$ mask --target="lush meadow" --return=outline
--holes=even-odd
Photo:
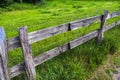
[[[12,4],[5,8],[0,8],[1,12],[0,13],[0,26],[4,26],[7,35],[7,39],[15,36],[19,34],[18,33],[17,28],[20,27],[24,26],[28,26],[28,30],[29,32],[41,29],[58,25],[76,20],[85,18],[93,16],[100,15],[104,13],[104,10],[109,10],[109,13],[120,11],[120,1],[102,1],[104,2],[96,1],[71,1],[73,0],[65,1],[52,1],[46,0],[41,4],[39,3],[35,5],[23,3],[21,4],[16,3]],[[102,44],[98,46],[96,39],[94,39],[84,44],[79,46],[76,48],[66,52],[65,53],[46,62],[42,64],[36,68],[37,76],[37,80],[85,80],[91,78],[92,74],[104,61],[106,58],[108,54],[113,54],[118,50],[120,49],[120,38],[118,37],[120,34],[119,32],[120,26],[117,26],[117,27],[109,31],[105,32],[105,38]],[[51,37],[33,44],[30,46],[32,46],[33,54],[34,57],[42,53],[55,47],[77,38],[81,36],[99,28],[100,27],[100,23],[99,21],[95,21],[92,25],[77,30],[71,31]],[[16,64],[20,63],[23,59],[21,48],[10,51],[9,52],[9,66],[11,67]],[[120,20],[120,16],[107,20],[107,25],[108,25],[119,20]],[[22,75],[15,78],[12,80],[27,80],[27,77],[24,76],[27,74],[22,74]]]

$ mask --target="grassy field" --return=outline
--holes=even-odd
[[[29,32],[49,27],[54,26],[72,21],[89,17],[103,14],[106,9],[111,13],[113,12],[120,11],[120,1],[102,1],[104,2],[96,1],[71,1],[73,0],[65,1],[51,1],[47,0],[41,4],[39,3],[35,5],[28,4],[24,3],[25,4],[19,4],[15,3],[5,8],[0,8],[1,12],[0,13],[0,25],[4,27],[8,38],[18,35],[17,27],[26,26],[27,24]],[[105,39],[101,45],[97,45],[96,43],[96,39],[94,39],[72,50],[68,51],[61,55],[45,63],[44,63],[36,68],[37,74],[37,80],[84,80],[88,79],[92,76],[91,74],[103,63],[106,58],[108,54],[112,53],[113,55],[120,47],[120,38],[118,37],[120,34],[119,32],[120,26],[116,28],[106,32],[105,35]],[[33,56],[37,56],[37,55],[50,49],[65,43],[76,38],[88,33],[99,28],[100,27],[100,23],[99,22],[95,22],[95,23],[89,26],[90,27],[85,27],[74,31],[70,31],[62,34],[51,37],[33,44],[32,43]],[[9,52],[9,66],[11,67],[16,64],[20,63],[23,59],[22,55],[21,48]],[[22,75],[15,78],[12,80],[27,80],[27,77],[24,76],[27,74],[22,74]],[[108,25],[113,22],[120,20],[120,16],[115,18],[107,20],[107,25]],[[117,63],[118,60],[115,59]]]

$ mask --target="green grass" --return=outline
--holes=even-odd
[[[2,11],[0,15],[0,25],[4,27],[8,38],[18,35],[18,33],[17,28],[23,26],[27,25],[28,27],[29,32],[49,27],[58,25],[76,20],[85,18],[89,17],[103,14],[106,9],[111,13],[112,12],[120,11],[120,2],[118,1],[106,1],[102,2],[98,1],[74,1],[70,0],[68,1],[45,1],[42,5],[38,3],[37,5],[25,4],[17,4],[17,3],[10,5],[5,9],[0,9]],[[115,52],[120,46],[120,40],[118,36],[120,35],[119,31],[120,27],[119,25],[118,27],[105,33],[105,39],[101,45],[97,45],[96,43],[96,39],[94,39],[76,48],[66,52],[60,56],[56,57],[51,60],[44,63],[36,68],[37,74],[37,80],[84,80],[89,78],[93,75],[91,75],[98,66],[102,64],[106,57],[110,52]],[[96,21],[94,21],[96,22],[88,27],[86,27],[73,31],[71,31],[51,37],[33,44],[32,45],[33,55],[34,57],[42,53],[55,47],[63,44],[69,41],[77,38],[81,36],[99,28],[100,26],[100,22]],[[20,48],[14,50],[9,52],[9,66],[11,67],[16,64],[17,64],[23,60],[22,52]],[[120,20],[120,16],[107,20],[107,25],[108,25],[113,22]],[[15,80],[27,80],[27,79],[24,75],[24,74],[15,78],[13,79]],[[118,38],[117,39],[117,40],[114,39]]]
[[[26,26],[27,24],[29,32],[30,31],[32,31],[48,27],[57,25],[68,22],[83,18],[86,18],[95,15],[99,15],[103,14],[104,10],[108,9],[111,12],[109,13],[117,11],[120,9],[119,2],[112,1],[114,2],[103,2],[87,1],[55,1],[46,1],[43,6],[38,8],[34,9],[35,6],[33,5],[31,8],[29,5],[27,11],[26,8],[23,6],[21,4],[21,8],[23,7],[23,10],[18,10],[7,12],[0,14],[0,20],[1,26],[4,26],[6,30],[7,36],[10,37],[14,37],[12,36],[17,35],[17,27]],[[85,4],[88,2],[90,4]],[[111,3],[112,5],[111,7]],[[13,6],[12,8],[14,8]]]

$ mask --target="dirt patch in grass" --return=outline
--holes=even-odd
[[[108,55],[106,60],[104,61],[103,65],[102,65],[93,73],[93,77],[92,77],[88,80],[120,80],[120,66],[118,64],[120,63],[116,61],[120,60],[120,49],[119,51],[115,53],[112,55]]]

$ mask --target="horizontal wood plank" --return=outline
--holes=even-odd
[[[80,20],[79,20],[72,22],[70,22],[71,26],[72,31],[73,30],[84,27],[85,26],[87,26],[93,23],[93,22],[98,20],[99,22],[101,18],[101,16],[95,16],[93,17],[88,18]]]
[[[29,33],[29,37],[30,43],[33,43],[44,39],[55,35],[58,34],[63,33],[67,31],[68,31],[68,24],[64,24],[59,26],[53,27],[52,27],[41,30],[36,31]]]
[[[74,22],[72,22],[70,23],[62,24],[62,25],[54,27],[47,28],[42,30],[35,31],[28,34],[29,36],[29,43],[32,44],[33,43],[44,39],[55,35],[58,34],[63,33],[69,31],[69,24],[72,31],[73,30],[76,28],[74,26],[73,28]],[[7,40],[8,44],[8,50],[12,50],[16,48],[21,47],[19,37],[18,36]],[[81,22],[79,21],[83,22],[84,26],[87,25],[85,26],[92,24],[93,21],[90,20],[95,20],[99,18],[100,16],[99,17],[97,16],[89,18],[88,18],[78,21]],[[77,27],[77,29],[81,27],[83,25],[79,25],[81,26]]]
[[[12,78],[19,75],[24,72],[25,72],[25,64],[23,62],[19,64],[14,66],[15,67],[13,67],[9,69],[10,73],[10,78]]]
[[[116,22],[111,24],[106,27],[105,30],[106,31],[115,27],[119,25],[120,25],[120,21],[118,21]]]
[[[74,30],[82,27],[87,26],[91,24],[96,20],[100,20],[101,16],[96,16],[88,18],[80,20],[79,20],[72,22],[60,25],[61,26],[52,27],[41,30],[35,31],[28,34],[29,35],[29,39],[30,43],[31,44],[35,42],[39,41],[52,36],[58,34],[63,33],[67,31],[69,31],[69,26],[67,25],[71,24],[70,25],[71,30]],[[8,50],[13,50],[13,49],[21,47],[19,37],[18,36],[7,40],[8,44]],[[109,14],[109,17],[108,15],[107,19],[115,17],[120,15],[120,12],[114,12],[116,13]]]
[[[120,16],[120,12],[113,12],[115,13],[108,14],[107,20],[108,19],[113,18],[119,16]]]
[[[96,37],[98,33],[98,30],[96,30],[79,38],[72,41],[61,46],[57,47],[53,49],[43,53],[44,54],[41,54],[38,56],[34,58],[34,60],[35,66],[39,65],[47,61],[56,56],[57,56],[62,53],[68,50],[69,50],[69,45],[67,44],[70,44],[70,47],[71,49],[80,45]],[[10,68],[10,77],[12,78],[20,74],[25,70],[24,67],[24,63],[20,63],[20,64],[13,66],[15,67]],[[105,28],[105,32],[106,31],[118,25],[120,25],[120,21],[118,21],[118,22],[110,24],[110,25]]]
[[[70,43],[67,43],[63,45],[55,48],[43,53],[44,54],[41,54],[38,56],[34,58],[34,60],[35,66],[39,65],[51,59],[56,56],[57,56],[62,53],[68,50],[69,50],[69,45],[68,44]],[[71,49],[78,46],[83,43],[86,42],[91,39],[95,37],[96,37],[97,33],[97,29],[96,31],[94,31],[86,35],[74,40],[70,42]],[[23,62],[22,64],[19,64],[15,66],[10,69],[11,73],[11,78],[12,78],[18,75],[24,70],[25,70],[23,64],[24,66]],[[77,44],[76,46],[74,45]],[[90,38],[87,38],[88,37]],[[83,41],[84,40],[86,41]]]
[[[111,14],[111,18],[118,16],[120,16],[120,12],[115,12]]]
[[[44,54],[41,54],[38,56],[34,58],[34,60],[35,66],[36,66],[43,63],[48,60],[60,54],[61,53],[66,51],[67,49],[68,51],[68,44],[63,44],[65,45],[60,46],[48,51],[43,53]],[[20,64],[13,66],[15,67],[10,68],[10,77],[12,78],[20,74],[25,70],[24,63],[20,63]]]
[[[70,45],[71,49],[76,47],[92,39],[98,35],[98,30],[96,30],[84,36],[74,40],[70,42]]]
[[[8,50],[13,50],[13,49],[21,47],[20,42],[19,36],[15,37],[14,37],[7,40],[8,46]]]

